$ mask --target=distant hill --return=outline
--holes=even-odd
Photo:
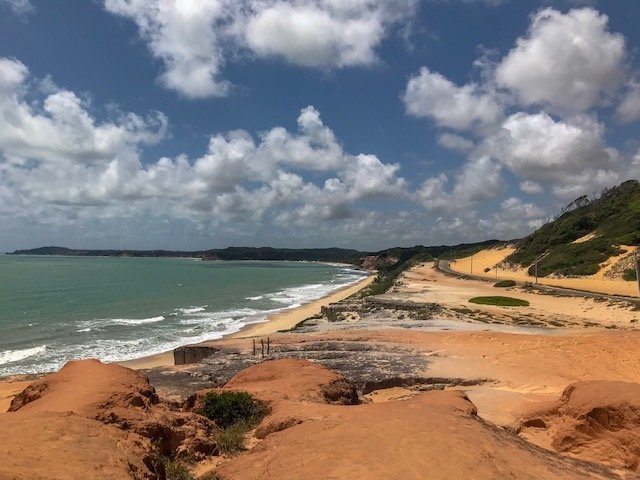
[[[599,198],[580,197],[566,207],[558,218],[546,224],[527,237],[518,242],[517,250],[504,261],[510,263],[530,268],[529,274],[533,274],[532,265],[535,260],[543,256],[538,265],[538,276],[546,276],[553,273],[561,275],[594,275],[600,268],[600,264],[612,256],[620,253],[620,245],[640,245],[640,181],[630,180],[616,187],[603,191]]]
[[[207,260],[219,260],[302,261],[338,262],[361,266],[366,260],[383,270],[391,270],[404,265],[410,261],[429,261],[436,257],[452,254],[462,256],[502,243],[496,239],[483,242],[450,246],[432,246],[396,247],[376,252],[365,252],[352,249],[332,248],[298,249],[263,247],[230,247],[222,249],[213,249],[197,251],[137,250],[81,249],[71,249],[64,247],[51,246],[25,250],[16,250],[10,254],[16,255],[41,255],[86,256],[141,257],[174,257],[201,258]]]

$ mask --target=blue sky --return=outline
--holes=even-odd
[[[68,1],[0,0],[0,251],[54,244],[80,248],[142,248],[195,249],[233,245],[307,247],[339,246],[372,250],[401,245],[456,243],[527,235],[575,198],[640,176],[640,64],[638,59],[640,6],[631,1],[425,0],[118,0]]]

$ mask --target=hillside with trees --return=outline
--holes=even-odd
[[[543,226],[530,235],[518,242],[518,248],[513,254],[506,258],[505,262],[529,268],[531,275],[534,263],[538,258],[538,276],[546,276],[552,274],[572,276],[591,275],[599,271],[601,264],[611,257],[622,252],[620,245],[635,246],[640,245],[640,183],[636,180],[629,180],[616,187],[604,190],[599,196],[590,198],[586,196],[580,197],[565,207],[559,217]]]

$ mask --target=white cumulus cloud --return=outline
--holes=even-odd
[[[422,67],[417,74],[411,77],[404,92],[402,97],[407,113],[416,117],[430,118],[435,121],[437,125],[458,130],[466,130],[476,127],[483,127],[495,124],[500,121],[503,115],[503,108],[497,100],[490,94],[482,91],[481,87],[473,83],[460,86],[455,84],[442,75],[431,71],[427,67]]]
[[[231,84],[224,78],[223,69],[229,58],[245,53],[262,58],[278,58],[297,66],[326,69],[372,65],[378,61],[377,50],[394,26],[409,22],[418,5],[418,0],[389,0],[382,2],[374,0],[166,0],[104,0],[105,9],[110,13],[132,20],[137,25],[140,35],[154,57],[163,63],[163,71],[159,79],[162,85],[189,98],[201,98],[227,95]]]
[[[553,8],[545,8],[534,15],[527,35],[518,39],[516,45],[497,67],[496,76],[498,84],[514,92],[519,101],[527,105],[540,104],[562,112],[581,112],[600,104],[615,93],[625,77],[625,64],[626,52],[624,36],[608,30],[608,17],[592,8],[574,9],[565,14]]]
[[[383,162],[373,154],[352,154],[344,150],[332,130],[324,124],[318,111],[311,105],[299,111],[297,131],[276,127],[255,136],[244,130],[213,134],[204,153],[193,160],[184,155],[142,163],[139,151],[146,145],[161,141],[166,135],[168,119],[159,112],[144,117],[131,113],[122,113],[109,122],[98,121],[94,109],[74,93],[47,81],[49,94],[42,94],[38,80],[30,77],[28,68],[16,59],[0,58],[0,210],[6,219],[29,218],[29,224],[86,225],[99,208],[101,220],[156,218],[155,229],[164,221],[189,223],[197,230],[207,224],[226,229],[243,222],[253,228],[287,220],[292,224],[316,225],[320,221],[332,221],[351,218],[365,201],[392,197],[407,198],[407,183],[400,175],[400,165]]]

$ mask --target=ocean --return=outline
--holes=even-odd
[[[268,314],[294,307],[324,296],[332,291],[361,280],[365,273],[336,265],[299,262],[266,262],[248,261],[228,262],[162,258],[66,257],[48,257],[0,255],[0,376],[55,371],[71,359],[96,358],[106,361],[122,361],[163,352],[184,344],[213,339],[240,330],[245,324],[264,321]]]

